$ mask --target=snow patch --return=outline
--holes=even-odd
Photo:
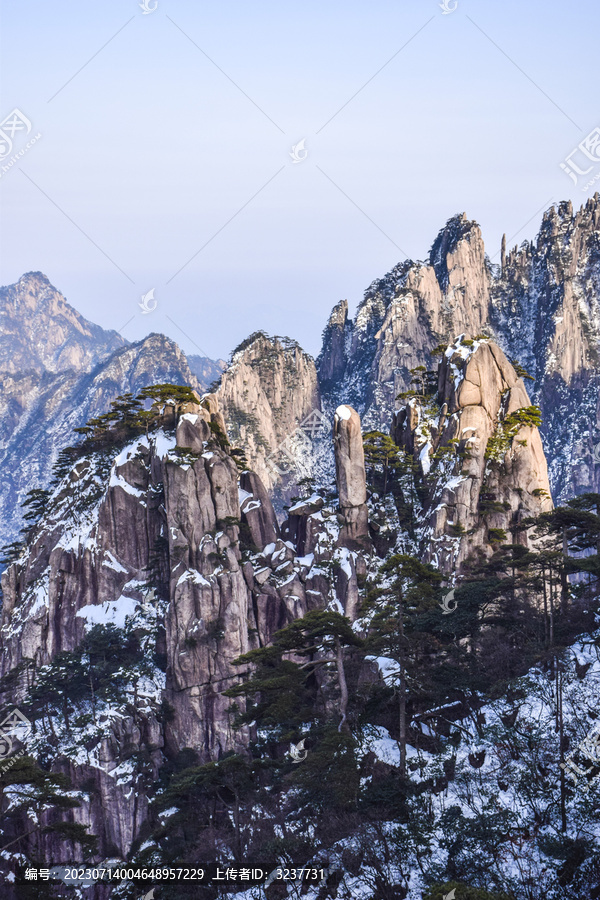
[[[124,628],[126,617],[134,615],[139,601],[130,597],[121,596],[117,601],[107,601],[101,604],[87,606],[77,611],[76,616],[86,620],[86,631],[97,624],[104,625],[112,624],[120,628]]]
[[[351,408],[345,405],[340,405],[336,410],[335,415],[340,419],[346,421],[350,419],[352,414]]]
[[[194,569],[188,569],[178,578],[177,586],[190,580],[192,583],[210,587],[210,582],[205,579],[200,572]]]

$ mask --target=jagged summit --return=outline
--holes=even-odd
[[[111,426],[120,439],[113,446],[110,433],[90,425],[89,445],[60,473],[29,531],[27,542],[2,577],[4,600],[0,623],[0,675],[12,675],[11,702],[25,702],[28,680],[21,676],[32,664],[53,682],[60,678],[60,659],[67,655],[73,668],[78,652],[84,665],[86,640],[107,628],[123,634],[131,651],[116,675],[113,693],[89,694],[91,715],[55,717],[48,707],[38,722],[34,752],[53,754],[91,797],[79,814],[99,840],[99,853],[127,855],[147,820],[149,796],[138,776],[138,756],[151,779],[156,779],[166,756],[176,757],[183,748],[192,748],[204,762],[247,747],[250,730],[235,728],[224,691],[238,683],[238,670],[231,664],[241,654],[268,644],[277,630],[316,609],[342,610],[353,621],[358,609],[358,576],[366,572],[366,562],[355,545],[366,529],[365,482],[360,423],[356,413],[347,413],[351,432],[339,455],[349,533],[339,526],[336,509],[319,497],[291,508],[283,539],[268,495],[256,473],[238,471],[215,394],[201,397],[163,385],[145,392],[155,398],[153,421],[145,428],[126,416]],[[56,857],[68,852],[59,833],[45,843],[45,852]],[[356,532],[355,503],[363,529]],[[117,695],[123,709],[115,716]],[[39,813],[45,825],[52,814]]]
[[[538,410],[527,395],[524,362],[533,364],[533,387],[547,407],[553,466],[573,464],[572,440],[591,439],[599,385],[593,371],[600,287],[596,200],[575,216],[567,204],[547,213],[540,237],[489,267],[478,226],[463,215],[452,218],[437,238],[429,262],[405,262],[370,287],[353,322],[341,300],[328,321],[318,365],[292,340],[256,332],[236,348],[218,386],[203,394],[178,346],[160,333],[117,348],[88,371],[13,376],[24,381],[23,400],[3,461],[6,468],[47,462],[76,424],[79,444],[64,450],[49,487],[29,495],[23,540],[9,550],[0,623],[0,703],[18,706],[32,723],[26,758],[15,758],[0,787],[4,799],[0,866],[12,900],[16,867],[84,859],[102,867],[109,857],[128,867],[250,862],[273,868],[282,859],[324,868],[326,884],[304,884],[306,896],[427,897],[482,891],[490,897],[525,896],[534,882],[545,893],[574,876],[564,869],[576,834],[595,834],[592,804],[565,786],[564,751],[597,717],[596,615],[600,498],[591,494],[563,509],[553,509]],[[517,361],[500,347],[514,316],[526,357]],[[33,275],[18,290],[25,306],[28,289],[52,303],[51,286]],[[591,896],[584,861],[576,865],[583,889],[566,889],[570,898]],[[94,885],[89,897],[105,900],[112,886]],[[577,420],[573,402],[583,398],[588,405]]]
[[[469,221],[464,212],[450,218],[435,240],[431,248],[428,259],[429,264],[434,268],[438,282],[443,291],[449,287],[449,274],[447,266],[447,259],[449,254],[453,254],[461,241],[472,242],[478,244],[482,241],[480,226],[474,221]]]
[[[369,427],[387,427],[394,412],[396,396],[410,387],[411,370],[418,366],[433,367],[431,351],[437,344],[451,342],[461,333],[472,339],[481,335],[492,336],[510,359],[516,359],[533,379],[530,389],[533,401],[543,409],[541,430],[549,461],[550,482],[557,499],[600,488],[596,446],[600,443],[600,232],[600,194],[596,193],[575,212],[570,201],[553,204],[544,214],[537,238],[508,249],[503,239],[500,266],[489,264],[479,226],[464,213],[453,216],[437,235],[427,262],[404,261],[369,286],[353,320],[346,317],[341,325],[339,305],[325,330],[319,370],[325,406],[332,411],[339,402],[348,402],[358,410]]]
[[[130,344],[115,331],[107,331],[90,322],[74,309],[42,272],[28,272],[15,284],[0,288],[0,464],[6,474],[0,485],[0,545],[15,538],[21,523],[19,505],[29,489],[46,485],[59,450],[70,438],[71,428],[82,426],[88,418],[106,412],[112,400],[125,391],[134,392],[152,383],[169,381],[202,390],[212,382],[222,367],[209,360],[193,358],[193,369],[175,341],[161,334],[153,333],[139,341]]]
[[[237,345],[231,353],[230,364],[234,365],[239,359],[248,357],[248,351],[255,355],[259,355],[270,350],[274,351],[283,350],[298,350],[304,352],[296,340],[287,336],[275,335],[271,336],[262,329],[251,334]]]
[[[389,424],[397,394],[407,388],[410,382],[410,370],[418,365],[432,365],[430,351],[441,341],[462,332],[475,336],[483,330],[488,317],[489,299],[489,280],[480,228],[463,214],[450,220],[437,238],[431,253],[431,262],[407,260],[394,267],[384,278],[376,280],[369,286],[353,320],[340,320],[343,310],[338,307],[324,333],[323,349],[319,359],[319,369],[325,401],[332,409],[341,401],[354,405],[371,427]]]
[[[348,300],[342,300],[334,307],[322,336],[322,350],[316,362],[320,383],[323,390],[327,391],[328,387],[339,383],[343,377],[347,358],[347,339],[350,335],[351,323],[348,316]]]
[[[223,372],[217,392],[228,426],[230,439],[244,448],[249,462],[268,488],[277,488],[276,507],[281,514],[283,503],[288,501],[299,478],[312,474],[313,454],[313,440],[306,441],[299,427],[309,416],[320,413],[321,403],[315,361],[293,340],[277,336],[271,337],[262,331],[251,335],[234,350],[230,366]],[[300,468],[294,465],[297,456]]]
[[[491,556],[500,538],[528,546],[528,532],[523,523],[552,508],[546,461],[538,429],[539,413],[531,404],[523,381],[496,343],[488,339],[473,341],[462,335],[445,350],[438,368],[438,388],[436,402],[415,396],[395,414],[393,432],[396,442],[414,457],[424,476],[429,477],[421,512],[424,525],[421,553],[452,577],[464,571],[464,565],[476,555]]]
[[[41,271],[31,271],[23,274],[19,279],[18,283],[29,281],[35,281],[46,284],[54,289],[50,282],[49,278]]]
[[[31,272],[22,276],[16,284],[0,288],[0,372],[18,373],[24,371],[61,373],[68,370],[76,372],[89,371],[112,352],[127,343],[117,332],[105,330],[87,320],[71,306],[43,273]]]

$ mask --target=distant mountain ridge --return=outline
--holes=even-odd
[[[0,464],[5,474],[0,485],[0,545],[14,539],[21,524],[20,505],[31,488],[47,486],[53,464],[61,448],[73,441],[73,428],[81,426],[91,417],[107,411],[111,401],[124,392],[134,392],[156,381],[187,384],[203,392],[209,381],[194,374],[185,356],[176,343],[163,335],[152,334],[137,343],[129,343],[116,332],[105,330],[87,320],[76,311],[41,272],[24,274],[16,284],[0,289]],[[200,376],[204,370],[212,381],[221,364],[193,356],[194,369]]]
[[[491,337],[532,376],[529,395],[543,410],[542,434],[554,499],[558,502],[588,490],[600,490],[600,344],[600,194],[596,194],[575,214],[570,201],[552,206],[544,215],[538,237],[507,251],[504,238],[497,265],[487,256],[480,227],[463,213],[452,217],[440,231],[426,261],[405,260],[368,287],[353,319],[349,317],[347,300],[336,303],[324,331],[322,349],[316,362],[295,343],[258,333],[243,342],[228,364],[193,355],[186,358],[174,342],[156,334],[134,344],[83,319],[41,273],[28,273],[0,294],[0,461],[10,474],[0,492],[0,542],[12,537],[19,522],[18,506],[29,488],[46,484],[57,450],[71,440],[71,429],[104,410],[118,394],[167,378],[203,390],[220,381],[217,391],[233,440],[244,443],[249,465],[258,471],[280,507],[294,492],[294,484],[313,466],[315,475],[329,473],[331,461],[320,462],[318,435],[310,434],[311,447],[299,430],[307,416],[347,403],[358,409],[366,428],[389,429],[397,405],[396,397],[410,386],[411,368],[435,366],[431,351],[439,344],[452,343],[458,335]]]
[[[209,389],[210,385],[219,380],[227,365],[226,361],[221,359],[215,360],[202,356],[188,354],[187,359],[190,369],[196,377],[204,389]]]
[[[23,275],[16,284],[0,288],[0,371],[15,373],[27,371],[62,373],[68,370],[80,372],[88,371],[120,347],[126,346],[128,342],[115,331],[107,331],[87,320],[71,306],[42,272],[31,272]]]

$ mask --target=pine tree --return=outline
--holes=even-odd
[[[39,824],[42,814],[51,822],[43,827],[43,833],[54,833],[78,846],[84,858],[95,852],[97,839],[87,833],[87,827],[63,817],[65,813],[80,806],[80,801],[74,798],[70,781],[65,774],[51,773],[43,769],[28,755],[12,759],[11,765],[0,775],[0,806],[3,816],[0,850],[3,858],[7,859],[10,853],[33,851],[34,856],[40,833]]]
[[[226,691],[225,695],[233,697],[242,696],[247,700],[247,709],[241,716],[240,721],[276,726],[286,734],[315,719],[316,685],[315,678],[317,671],[323,669],[330,673],[335,672],[340,712],[339,731],[348,730],[348,690],[345,665],[345,648],[362,647],[362,641],[354,632],[348,619],[337,612],[315,609],[274,634],[271,645],[251,651],[233,662],[238,666],[249,664],[255,668],[250,678],[241,684]],[[291,661],[290,656],[303,661]]]
[[[378,431],[370,431],[363,435],[363,442],[366,468],[370,474],[371,483],[378,486],[381,493],[384,497],[387,492],[390,475],[401,468],[401,451],[390,436]]]
[[[416,645],[414,624],[420,615],[434,605],[437,599],[437,589],[441,581],[441,575],[433,567],[407,555],[394,554],[381,566],[381,574],[388,577],[387,586],[380,591],[373,604],[374,612],[371,622],[367,643],[370,653],[377,656],[383,656],[393,659],[399,667],[394,680],[398,698],[398,740],[400,755],[400,772],[404,776],[406,771],[407,721],[407,704],[410,676],[412,672],[411,657],[414,653]]]

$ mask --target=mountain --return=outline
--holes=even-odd
[[[499,347],[488,339],[459,339],[445,351],[440,365],[437,401],[415,395],[395,415],[392,433],[397,444],[413,457],[416,465],[426,477],[437,463],[439,474],[420,496],[422,528],[419,557],[432,562],[453,581],[462,575],[474,557],[491,558],[496,546],[509,538],[512,544],[528,546],[527,524],[552,508],[547,465],[538,428],[539,418],[527,394],[524,383]]]
[[[519,359],[534,378],[532,396],[541,408],[544,420],[542,432],[550,462],[550,477],[554,495],[561,500],[588,490],[598,490],[600,479],[597,445],[600,437],[600,197],[597,193],[574,214],[571,202],[560,203],[546,211],[537,239],[514,248],[502,258],[502,268],[493,284],[489,322],[507,349]]]
[[[357,573],[366,572],[363,556],[346,549],[334,511],[317,498],[292,510],[283,541],[269,498],[256,473],[239,472],[220,425],[222,419],[213,394],[204,400],[190,394],[189,399],[159,404],[153,431],[126,440],[115,457],[110,445],[83,447],[77,460],[54,488],[18,559],[2,576],[4,599],[1,624],[0,686],[11,682],[11,703],[27,703],[30,667],[46,669],[52,685],[39,710],[36,753],[48,755],[88,797],[74,821],[88,825],[98,839],[98,853],[127,856],[146,820],[149,795],[141,788],[132,793],[129,779],[138,777],[137,758],[142,753],[148,777],[157,778],[165,756],[192,746],[204,762],[247,745],[250,731],[233,729],[224,690],[237,683],[236,656],[269,643],[275,631],[312,610],[334,602],[354,618],[358,593]],[[68,658],[75,668],[65,685],[65,701],[77,683],[76,662],[94,625],[128,630],[138,649],[131,658],[115,644],[112,651],[120,671],[118,696],[96,692],[93,718],[55,720],[47,733],[61,668]],[[57,834],[31,842],[29,852],[57,860],[69,854],[69,845]],[[350,445],[338,451],[339,466],[346,470],[357,452],[364,505],[366,497],[359,422]],[[323,575],[335,562],[344,569],[334,584]],[[110,702],[127,705],[127,712],[114,720]],[[341,419],[337,431],[346,432],[349,424]],[[49,810],[45,825],[52,824],[53,810]],[[131,707],[131,690],[139,700]]]
[[[154,334],[132,345],[115,332],[108,332],[89,322],[73,309],[42,273],[27,273],[16,284],[0,290],[0,464],[7,475],[0,486],[0,545],[14,539],[22,522],[19,506],[30,489],[47,486],[53,464],[61,448],[72,439],[73,428],[83,426],[89,418],[105,412],[117,396],[163,380],[203,389],[205,385],[192,372],[184,355],[175,342],[161,335]],[[199,363],[198,356],[195,364],[208,372],[210,360]]]
[[[288,502],[302,477],[332,476],[331,441],[331,422],[321,416],[321,401],[315,362],[295,341],[285,337],[272,337],[259,332],[250,336],[233,351],[229,365],[223,374],[216,392],[228,426],[228,434],[233,443],[243,448],[249,465],[259,476],[270,492],[278,514],[282,517],[284,504]],[[327,451],[323,452],[320,436],[325,436]]]
[[[355,405],[369,426],[388,426],[394,412],[396,396],[410,386],[412,368],[432,365],[431,351],[439,344],[451,343],[460,333],[471,339],[483,335],[494,338],[510,359],[517,359],[532,377],[531,399],[543,409],[541,432],[548,458],[552,492],[557,500],[600,487],[600,469],[597,462],[600,372],[598,349],[600,321],[600,195],[596,194],[575,214],[567,201],[546,211],[537,239],[506,252],[504,238],[498,266],[489,262],[479,226],[463,214],[451,218],[434,242],[427,262],[404,261],[370,286],[352,321],[345,300],[336,305],[324,332],[322,350],[317,363],[324,404],[329,407],[344,400]]]
[[[600,846],[593,832],[595,809],[575,790],[568,790],[559,764],[594,725],[598,669],[594,615],[598,591],[568,594],[567,565],[597,571],[597,556],[575,557],[584,537],[597,542],[600,516],[575,506],[553,513],[537,411],[530,403],[522,376],[490,338],[460,338],[444,351],[435,375],[414,387],[393,421],[394,444],[384,432],[363,437],[359,413],[346,403],[336,407],[330,427],[336,482],[333,490],[306,488],[279,525],[268,491],[226,437],[226,423],[216,395],[163,384],[145,389],[150,410],[124,405],[106,427],[92,427],[29,521],[26,541],[1,578],[4,600],[0,622],[0,707],[20,716],[5,734],[28,755],[9,755],[0,768],[2,872],[7,900],[19,900],[23,866],[40,866],[64,881],[66,864],[86,862],[92,900],[122,895],[93,871],[111,867],[166,869],[248,863],[266,875],[287,859],[318,872],[307,897],[431,900],[453,893],[493,900],[541,898],[557,883],[556,900],[593,897]],[[261,337],[261,347],[274,355],[271,387],[280,383],[282,355],[299,368],[305,364],[298,348]],[[254,339],[238,368],[251,386]],[[226,895],[250,900],[257,889],[235,883]],[[573,832],[591,835],[576,851],[561,815]],[[214,883],[201,890],[209,899],[224,895]],[[278,409],[267,390],[266,417]],[[283,896],[281,885],[273,884],[266,897]]]
[[[24,274],[16,284],[0,289],[0,371],[4,374],[18,375],[27,372],[60,374],[65,371],[88,372],[114,351],[128,343],[115,331],[108,332],[86,320],[72,308],[41,272]]]
[[[2,579],[0,634],[0,867],[8,900],[47,890],[25,878],[24,867],[41,866],[67,885],[69,864],[92,868],[74,892],[98,900],[153,892],[134,872],[151,868],[161,896],[252,897],[363,898],[367,900],[586,900],[600,894],[600,841],[596,819],[600,760],[597,727],[600,503],[595,465],[599,379],[599,195],[575,213],[568,203],[547,210],[537,240],[488,260],[479,226],[463,214],[453,217],[436,237],[427,261],[402,263],[368,288],[353,320],[345,300],[333,307],[316,363],[293,339],[256,332],[239,345],[207,394],[176,344],[156,333],[133,345],[86,323],[40,275],[28,275],[3,295],[15,366],[7,340],[2,346],[6,398],[3,462],[21,473],[2,487],[13,530],[24,486],[42,488],[31,495],[21,541],[12,547]],[[228,884],[166,884],[164,871],[218,865]],[[288,863],[315,874],[302,885],[285,885]],[[105,866],[126,867],[119,884],[99,883]],[[75,428],[80,434],[49,476],[51,462]],[[214,364],[198,356],[193,369],[207,375]],[[262,887],[247,884],[253,871],[262,871]]]
[[[213,383],[219,380],[227,365],[226,361],[221,359],[215,360],[203,356],[187,354],[187,360],[191,371],[198,381],[203,390],[208,390]]]

